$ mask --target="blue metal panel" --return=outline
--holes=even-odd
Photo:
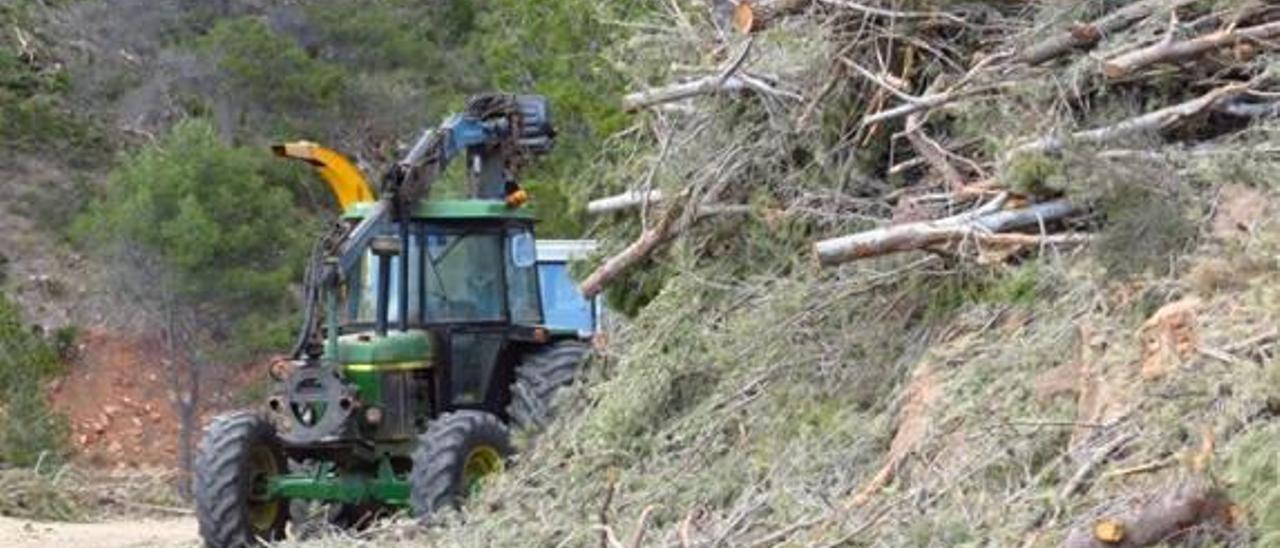
[[[539,271],[540,287],[544,316],[544,324],[549,328],[555,330],[572,330],[584,335],[593,334],[596,330],[596,316],[595,303],[584,298],[573,279],[569,275],[567,262],[539,262],[538,267]]]

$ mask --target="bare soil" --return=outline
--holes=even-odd
[[[156,520],[118,521],[95,523],[65,523],[39,522],[0,517],[0,544],[8,548],[30,548],[56,546],[87,548],[195,547],[199,545],[196,521],[190,517]]]
[[[158,340],[98,328],[84,330],[77,342],[77,354],[66,376],[49,385],[49,396],[54,408],[68,417],[75,460],[102,468],[129,469],[176,466],[179,431],[179,425],[173,402],[178,395],[173,392],[165,366],[161,361],[162,351]],[[201,425],[218,413],[235,406],[236,396],[265,374],[263,368],[251,364],[243,367],[230,366],[211,373],[204,383]]]

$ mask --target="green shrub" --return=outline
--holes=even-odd
[[[1258,546],[1273,546],[1280,542],[1280,447],[1277,428],[1262,428],[1247,433],[1233,443],[1229,450],[1226,473],[1230,482],[1233,499],[1245,507],[1248,523],[1255,533]]]
[[[1105,190],[1098,203],[1104,217],[1103,229],[1094,247],[1097,258],[1111,276],[1126,277],[1148,272],[1162,274],[1171,272],[1177,258],[1190,249],[1194,243],[1197,233],[1196,224],[1189,218],[1186,200],[1174,192],[1131,181],[1132,184],[1116,184]]]
[[[16,308],[0,295],[0,461],[21,466],[32,464],[43,457],[47,460],[58,460],[65,455],[65,440],[67,433],[65,418],[50,410],[44,394],[44,385],[52,377],[61,372],[63,366],[53,348],[45,341],[31,332],[21,321]]]
[[[293,109],[331,109],[347,89],[346,74],[339,67],[313,58],[289,37],[273,33],[263,22],[255,18],[221,20],[199,44],[216,57],[221,68],[227,73],[233,86],[246,91],[265,109],[277,112]]]
[[[272,160],[264,150],[223,145],[209,121],[193,120],[179,124],[164,139],[126,158],[112,174],[105,195],[77,220],[75,231],[78,241],[109,258],[123,279],[142,286],[121,289],[139,292],[138,299],[157,306],[182,306],[200,310],[203,334],[218,342],[236,337],[235,352],[285,344],[288,330],[276,328],[275,323],[288,322],[294,305],[290,285],[297,281],[307,244],[310,222],[296,207],[291,192],[261,175]]]
[[[62,160],[75,167],[89,167],[106,159],[109,144],[102,132],[87,118],[75,112],[66,104],[65,95],[70,87],[69,77],[61,65],[44,58],[26,59],[17,45],[16,33],[22,28],[29,28],[29,2],[17,2],[0,7],[0,26],[13,31],[0,33],[0,151],[16,151],[28,153],[58,153]],[[24,39],[36,44],[38,51],[45,51],[39,38],[24,34]]]
[[[30,469],[0,470],[0,515],[26,519],[58,521],[70,521],[84,518],[87,510],[83,500],[76,500],[83,497],[83,493],[76,492],[67,485],[58,481],[57,477]]]

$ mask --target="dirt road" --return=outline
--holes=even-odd
[[[37,522],[0,517],[0,548],[33,548],[42,547],[95,548],[191,548],[199,546],[196,523],[193,518],[92,523],[65,523]]]

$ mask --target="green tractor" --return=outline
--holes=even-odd
[[[512,452],[511,429],[537,429],[549,418],[552,394],[573,380],[589,349],[577,330],[547,328],[540,299],[533,216],[521,207],[527,197],[514,176],[527,160],[550,151],[554,135],[545,98],[490,94],[469,99],[465,112],[424,133],[383,178],[377,199],[355,169],[331,151],[306,143],[278,147],[278,154],[308,160],[320,168],[344,207],[343,220],[318,243],[306,277],[304,321],[292,358],[271,367],[277,386],[265,410],[231,412],[208,424],[196,458],[194,488],[200,533],[206,545],[217,548],[248,545],[282,539],[297,507],[320,508],[333,526],[356,526],[382,511],[407,509],[420,518],[456,504],[492,475],[503,471]],[[428,190],[452,158],[466,155],[469,200],[432,200]]]

